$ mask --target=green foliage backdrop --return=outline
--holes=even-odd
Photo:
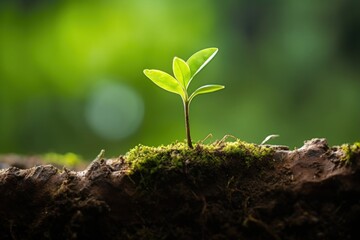
[[[267,135],[275,133],[281,136],[271,142],[301,147],[303,140],[315,137],[326,137],[332,145],[360,140],[360,4],[357,0],[303,1],[275,1],[251,0],[197,1],[135,0],[131,1],[109,0],[104,1],[56,0],[2,0],[0,4],[0,153],[14,152],[27,154],[50,152],[76,152],[87,158],[94,156],[104,147],[112,157],[123,153],[136,144],[157,145],[185,139],[185,134],[181,101],[153,85],[142,73],[143,68],[155,68],[171,72],[171,61],[174,55],[185,59],[195,51],[208,47],[219,47],[218,55],[197,78],[193,90],[205,83],[215,82],[227,86],[224,91],[197,99],[191,107],[191,127],[194,140],[201,140],[211,132],[216,140],[228,133],[250,142],[260,143]]]

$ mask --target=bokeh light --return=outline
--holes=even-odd
[[[139,127],[143,120],[144,106],[142,99],[133,89],[126,85],[107,82],[106,83],[102,82],[102,85],[95,88],[88,101],[85,114],[87,122],[93,131],[99,136],[109,140],[117,140],[125,138],[134,133]]]

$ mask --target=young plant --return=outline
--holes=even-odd
[[[178,57],[174,57],[172,66],[173,70],[174,77],[167,73],[159,70],[153,70],[145,69],[144,74],[153,82],[158,86],[163,89],[176,94],[180,95],[183,102],[185,118],[185,125],[186,131],[187,141],[189,148],[193,148],[190,131],[189,116],[189,107],[191,102],[195,96],[220,90],[225,87],[221,85],[205,85],[196,89],[190,96],[188,92],[188,88],[195,75],[205,67],[211,60],[216,54],[218,50],[217,48],[208,48],[199,51],[194,54],[186,61]]]

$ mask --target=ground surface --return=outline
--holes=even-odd
[[[250,165],[245,155],[226,155],[216,168],[203,167],[194,163],[191,158],[186,159],[178,168],[166,166],[158,170],[142,171],[131,168],[125,156],[114,159],[107,159],[101,156],[84,171],[60,170],[50,165],[43,165],[27,169],[12,167],[0,171],[0,239],[343,239],[360,239],[360,231],[357,227],[360,220],[360,153],[356,147],[329,147],[325,139],[312,139],[299,149],[291,151],[282,147],[268,147],[272,152],[260,160],[252,161]],[[173,158],[180,154],[177,150],[172,149],[169,156]],[[210,156],[222,156],[221,150],[217,149]]]

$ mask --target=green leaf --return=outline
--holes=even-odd
[[[200,94],[203,94],[217,91],[226,88],[222,85],[205,85],[201,87],[200,87],[193,92],[189,98],[189,102],[191,102],[192,99],[196,96]]]
[[[194,54],[187,60],[187,64],[189,65],[191,73],[191,78],[193,78],[202,68],[206,66],[206,65],[216,54],[218,50],[217,48],[209,48],[198,51]]]
[[[159,70],[154,70],[144,69],[144,74],[153,82],[158,86],[163,89],[173,93],[179,94],[183,99],[185,99],[185,95],[183,89],[178,81],[173,77],[167,73]]]
[[[189,82],[191,73],[190,74],[190,69],[188,65],[183,59],[176,57],[174,57],[173,62],[173,72],[176,79],[183,85],[183,86],[185,90],[188,82]]]

